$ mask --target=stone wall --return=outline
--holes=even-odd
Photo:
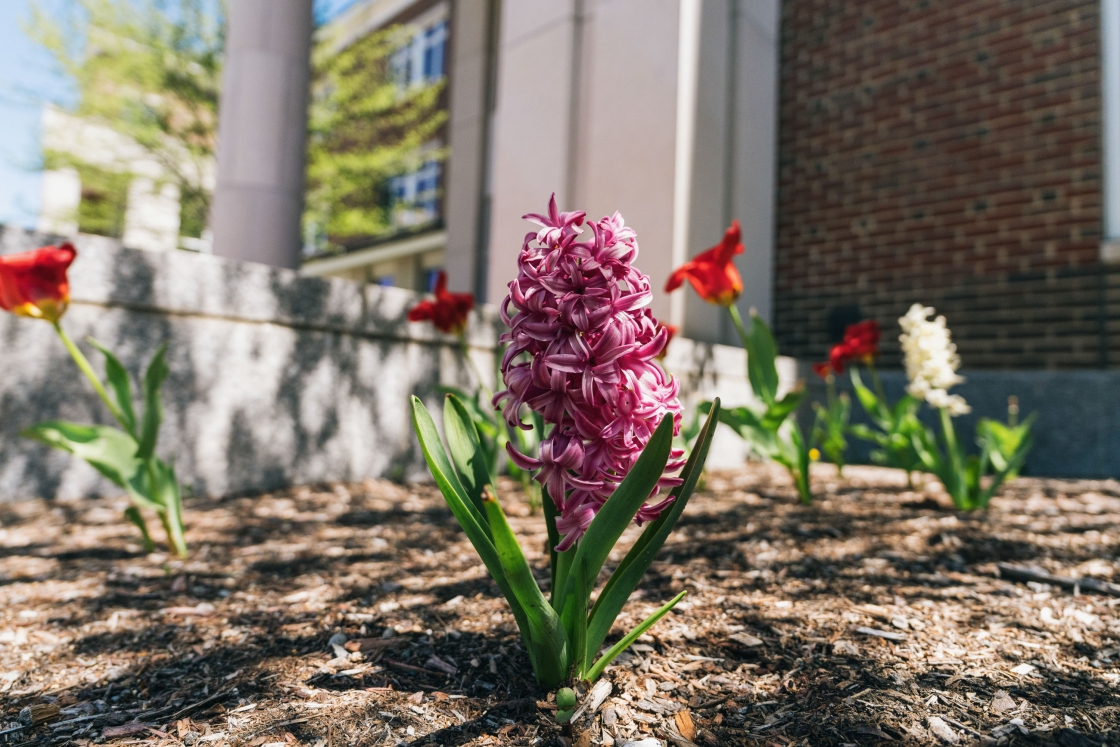
[[[196,494],[220,495],[324,481],[353,481],[367,478],[428,479],[410,421],[407,396],[415,392],[434,410],[441,404],[436,384],[472,385],[472,375],[461,356],[456,339],[436,333],[430,325],[408,323],[405,316],[418,297],[409,291],[358,284],[347,280],[302,277],[295,272],[183,252],[158,253],[127,249],[100,237],[80,237],[78,258],[70,271],[73,302],[62,323],[76,341],[92,336],[115,351],[137,380],[157,346],[167,341],[171,374],[164,387],[165,420],[158,452],[173,462],[184,484]],[[72,497],[119,492],[81,461],[20,437],[22,428],[47,419],[110,423],[111,418],[45,322],[0,313],[0,350],[4,350],[4,376],[0,383],[0,501],[36,497]],[[742,350],[676,340],[668,364],[681,377],[688,403],[718,392],[735,405],[749,400]],[[471,319],[471,355],[480,371],[493,371],[493,350],[503,326],[493,307],[486,306]],[[743,445],[729,433],[722,435],[712,465],[733,466],[744,457]],[[0,252],[21,251],[49,240],[10,231],[0,234]],[[781,362],[787,385],[793,380],[794,362]],[[82,343],[96,369],[102,370],[100,355]]]

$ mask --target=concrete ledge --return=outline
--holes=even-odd
[[[428,479],[412,430],[407,397],[414,393],[424,399],[440,423],[438,385],[474,386],[455,337],[439,334],[427,323],[409,323],[405,316],[418,297],[410,291],[360,284],[348,280],[304,277],[292,271],[183,252],[154,252],[125,249],[113,240],[83,236],[76,242],[80,253],[70,272],[73,302],[63,324],[76,341],[92,336],[115,351],[137,381],[156,347],[167,341],[171,374],[164,388],[165,421],[158,453],[173,460],[183,483],[195,492],[215,495],[271,489],[289,484],[382,477]],[[23,427],[48,419],[111,423],[111,418],[45,323],[0,313],[0,346],[8,357],[0,388],[0,501],[34,497],[76,497],[120,492],[83,463],[18,436]],[[680,378],[688,418],[699,399],[721,395],[730,406],[750,401],[743,350],[678,339],[672,344],[666,366]],[[477,309],[468,328],[471,356],[478,369],[492,377],[495,345],[504,327],[494,306]],[[737,436],[722,432],[710,461],[713,466],[740,465],[746,451]],[[0,252],[22,251],[53,240],[8,230],[0,235]],[[782,361],[783,383],[795,381],[795,362]],[[101,369],[100,355],[85,347],[96,368]]]

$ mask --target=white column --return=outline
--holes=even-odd
[[[1101,247],[1101,260],[1108,262],[1120,262],[1120,0],[1101,0],[1101,39],[1102,83],[1101,96],[1103,167],[1102,201],[1103,205],[1103,233]]]
[[[297,268],[300,260],[306,129],[312,25],[312,0],[230,0],[229,25],[219,116],[218,173],[211,218],[215,255],[285,267]]]
[[[675,268],[685,263],[689,256],[689,223],[693,177],[694,135],[695,131],[698,77],[700,58],[701,0],[680,0],[677,72],[676,132],[671,267]],[[685,322],[686,294],[688,289],[671,295],[670,323],[682,328]]]

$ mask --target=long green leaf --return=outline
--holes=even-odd
[[[138,528],[142,535],[145,552],[151,552],[154,548],[154,544],[142,515],[136,506],[130,506],[124,510],[125,519],[133,524]]]
[[[104,355],[107,378],[112,389],[124,420],[121,424],[130,435],[136,437],[136,420],[133,405],[130,376],[127,371],[116,356],[102,344],[91,337],[87,339],[90,344]]]
[[[720,401],[717,397],[697,438],[696,445],[680,474],[684,483],[670,491],[677,499],[656,520],[650,523],[612,574],[596,600],[589,617],[586,648],[587,660],[591,660],[598,652],[621,610],[641,580],[682,514],[702,472],[718,420]]]
[[[160,388],[169,372],[165,359],[167,346],[165,342],[157,351],[147,369],[143,383],[144,408],[137,457],[142,460],[146,460],[154,453],[162,420],[162,406],[160,398]]]
[[[172,466],[155,457],[151,457],[151,466],[156,482],[152,497],[165,507],[166,518],[165,523],[168,533],[168,540],[172,550],[180,557],[187,557],[187,547],[182,518],[182,502],[179,482]]]
[[[776,367],[777,351],[776,343],[767,325],[757,314],[752,312],[750,327],[748,331],[747,344],[748,359],[747,363],[749,380],[755,395],[769,406],[775,404],[779,383],[779,379]]]
[[[556,526],[557,510],[556,505],[549,495],[547,487],[541,485],[541,499],[542,511],[545,521],[549,554],[551,579],[550,594],[554,599],[557,594],[557,566],[558,554],[556,548],[560,541],[560,537]]]
[[[424,457],[442,495],[490,573],[508,601],[527,645],[529,645],[527,619],[506,577],[496,550],[483,525],[485,521],[469,498],[454,471],[441,442],[433,420],[427,409],[417,397],[411,396],[412,420]]]
[[[682,599],[688,594],[687,590],[681,592],[640,624],[600,657],[586,674],[584,678],[588,681],[593,681],[598,678],[609,664],[628,647],[666,614]]]
[[[633,468],[599,511],[579,543],[564,585],[564,591],[558,602],[567,633],[576,671],[582,671],[585,664],[587,614],[590,594],[596,579],[614,545],[642,505],[649,497],[663,473],[671,448],[673,433],[673,417],[667,414],[649,441]]]
[[[467,494],[485,520],[487,514],[483,507],[483,494],[487,486],[494,484],[494,477],[490,473],[481,445],[477,430],[468,411],[460,399],[452,394],[447,394],[443,414],[445,435],[453,465]],[[484,523],[484,529],[489,527]]]
[[[559,686],[569,673],[569,655],[567,637],[559,617],[543,595],[498,502],[491,491],[487,490],[484,505],[490,524],[497,553],[510,587],[521,605],[528,622],[530,645],[529,653],[539,682],[550,690]]]
[[[135,455],[137,448],[136,443],[129,435],[118,429],[110,426],[78,424],[64,421],[48,421],[24,430],[22,435],[70,453],[84,460],[113,483],[126,490],[133,501],[143,507],[158,510],[161,506],[149,498],[144,477],[143,464]]]

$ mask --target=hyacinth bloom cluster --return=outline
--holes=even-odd
[[[511,329],[501,339],[509,344],[500,367],[507,388],[494,397],[511,426],[529,428],[519,418],[522,406],[537,412],[553,427],[535,459],[506,446],[512,460],[523,469],[538,471],[536,476],[558,509],[557,529],[563,537],[556,550],[567,550],[579,540],[596,514],[631,469],[663,416],[673,414],[675,435],[682,422],[677,383],[654,362],[668,342],[669,334],[647,308],[652,298],[649,278],[633,266],[639,251],[635,235],[618,213],[584,226],[585,212],[558,212],[554,195],[546,215],[531,214],[524,217],[542,228],[526,236],[518,260],[518,274],[501,306],[502,317]],[[644,503],[634,519],[640,524],[657,518],[673,498]],[[674,450],[665,471],[673,472],[683,467],[682,451]],[[680,484],[679,479],[663,475],[658,488]]]
[[[948,390],[953,386],[965,382],[956,372],[961,364],[943,315],[929,320],[935,312],[934,308],[915,303],[899,321],[903,332],[900,339],[905,361],[905,367],[909,384],[907,390],[914,397],[925,400],[933,407],[946,410],[953,416],[969,413],[970,407],[962,396],[949,394]]]

